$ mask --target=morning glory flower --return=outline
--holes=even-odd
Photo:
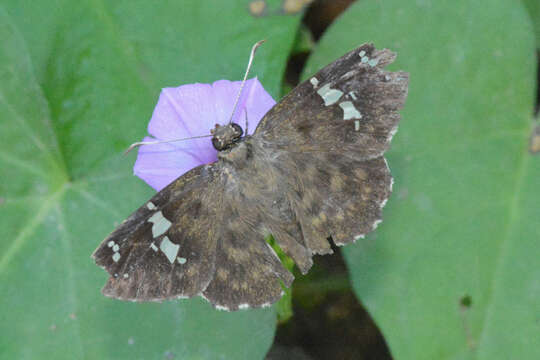
[[[210,130],[214,128],[215,124],[226,125],[230,120],[236,98],[240,89],[241,81],[218,80],[212,84],[188,84],[173,88],[164,88],[161,93],[148,126],[148,132],[151,136],[145,137],[143,141],[157,141],[178,139],[211,134]],[[137,159],[134,166],[134,173],[155,189],[159,191],[180,176],[195,167],[204,164],[208,164],[217,160],[217,152],[212,145],[210,137],[161,144],[143,145],[139,148]],[[276,101],[266,92],[256,77],[246,81],[245,85],[232,121],[241,126],[246,134],[246,116],[248,123],[248,134],[252,134],[259,122],[269,109],[273,107]]]

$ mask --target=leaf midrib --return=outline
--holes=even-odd
[[[75,272],[71,255],[73,252],[72,242],[69,236],[68,230],[60,202],[56,202],[54,207],[58,215],[58,219],[59,227],[63,230],[60,238],[64,247],[64,250],[67,255],[65,258],[65,263],[68,270],[66,280],[67,286],[70,290],[69,292],[74,309],[73,314],[77,314],[80,308],[76,288]],[[84,359],[86,354],[83,341],[81,335],[81,321],[75,321],[76,332],[76,336],[78,340],[78,346],[81,358]]]
[[[55,192],[44,199],[41,206],[33,217],[29,218],[25,225],[21,227],[21,230],[17,236],[12,242],[10,246],[0,259],[0,274],[2,274],[16,253],[20,250],[27,240],[34,232],[35,229],[42,223],[44,219],[50,212],[53,207],[57,204],[59,200],[64,194],[70,185],[66,183]]]
[[[109,11],[104,4],[103,0],[91,0],[92,6],[97,16],[102,22],[110,37],[117,45],[124,58],[126,64],[130,64],[131,70],[141,79],[141,83],[145,85],[145,89],[148,93],[149,98],[152,98],[154,93],[153,89],[158,89],[158,84],[149,77],[146,77],[142,71],[138,71],[140,68],[140,61],[138,60],[135,52],[130,50],[132,47],[129,43],[122,35],[123,33],[115,22],[113,17],[110,15]]]
[[[141,70],[141,66],[142,62],[138,59],[133,46],[125,38],[114,18],[102,0],[90,0],[87,5],[94,13],[97,20],[102,24],[101,31],[105,33],[107,38],[112,46],[116,48],[123,59],[124,66],[126,72],[132,73],[134,77],[140,80],[141,87],[147,94],[148,99],[154,96],[154,89],[158,88],[157,82],[150,76],[145,76],[145,72]],[[71,181],[75,182],[83,179],[86,173],[75,175],[72,172],[66,159],[66,149],[58,139],[58,128],[52,124],[52,130],[55,136],[56,144],[59,150],[61,164],[60,168],[65,169],[65,181]],[[51,101],[52,97],[47,90],[47,81],[46,79],[43,87],[46,100],[50,106],[54,106],[55,102]],[[103,158],[92,163],[87,163],[87,169],[92,169],[98,167],[103,162]],[[55,58],[54,53],[60,50],[56,48],[51,50],[49,61],[54,61]],[[53,119],[58,119],[61,113],[53,114]],[[60,27],[57,32],[70,31]],[[77,79],[72,79],[71,82],[77,82]]]
[[[485,315],[481,324],[479,333],[480,335],[477,343],[478,347],[486,340],[487,333],[486,329],[491,321],[495,309],[494,298],[494,294],[496,290],[498,279],[502,278],[504,258],[508,251],[509,244],[512,237],[512,231],[517,220],[519,211],[519,206],[523,185],[528,169],[528,165],[530,161],[530,156],[527,151],[523,151],[520,163],[516,173],[513,195],[510,201],[508,221],[505,227],[504,235],[498,247],[499,249],[496,259],[496,263],[492,275],[487,292],[487,300],[485,309]]]

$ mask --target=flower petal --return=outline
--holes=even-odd
[[[246,81],[242,94],[239,100],[237,108],[233,117],[233,122],[239,124],[245,130],[246,114],[248,122],[248,133],[252,135],[257,125],[268,110],[276,104],[273,98],[266,92],[257,78],[253,78]],[[240,89],[241,81],[232,82],[227,80],[220,80],[213,83],[213,84],[217,123],[224,125],[228,123],[231,117],[235,100]]]
[[[192,148],[193,144],[185,144],[186,148],[173,145],[170,143],[159,144],[143,146],[139,149],[138,155],[134,167],[134,174],[142,179],[155,189],[159,191],[173,181],[180,175],[201,164],[201,160]],[[143,141],[155,141],[155,138],[146,137]]]
[[[248,134],[253,134],[258,124],[264,116],[276,103],[274,99],[265,91],[262,85],[257,78],[247,81],[254,81],[248,89],[246,82],[245,97],[245,103],[238,107],[239,109],[246,108],[249,123]],[[245,124],[241,124],[243,129],[245,128]]]
[[[144,141],[183,139],[195,136],[209,135],[215,124],[225,125],[229,122],[233,108],[241,83],[240,81],[219,80],[211,84],[189,84],[174,88],[164,88],[160,96],[147,130],[154,138],[147,137]],[[134,173],[158,191],[186,172],[197,166],[217,161],[217,151],[213,148],[210,137],[199,139],[192,139],[170,143],[146,145],[140,147],[134,169]],[[252,135],[257,125],[264,115],[275,103],[271,96],[265,91],[257,78],[247,80],[232,121],[237,123],[245,130],[246,116],[248,121],[248,133]]]

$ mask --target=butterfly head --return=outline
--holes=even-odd
[[[216,124],[214,129],[211,130],[212,138],[212,143],[215,149],[219,151],[226,150],[232,148],[235,144],[239,142],[243,134],[243,129],[239,125],[234,123],[232,123],[222,126]]]

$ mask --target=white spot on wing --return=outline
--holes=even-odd
[[[115,242],[111,240],[111,242],[110,240],[107,244],[108,247],[113,247],[115,244]]]
[[[124,278],[128,278],[129,276],[129,274],[128,273],[124,273],[123,276]]]
[[[366,53],[363,49],[362,51],[360,51],[358,55],[361,57],[364,57]]]
[[[316,88],[318,86],[319,82],[317,78],[313,77],[310,80],[310,81],[314,88]]]
[[[114,262],[118,262],[121,257],[121,255],[117,252],[115,252],[112,257],[112,258]]]
[[[354,100],[358,100],[357,99],[356,95],[354,91],[352,91],[348,93],[350,97]]]
[[[160,249],[168,259],[171,264],[174,263],[175,260],[179,250],[180,246],[171,242],[167,236],[165,236],[162,240],[161,244],[160,245]]]
[[[215,305],[215,307],[217,310],[226,311],[230,311],[230,309],[228,307],[220,305]]]
[[[393,177],[390,177],[390,191],[391,193],[393,188],[394,182],[394,181]],[[387,168],[388,171],[390,172],[389,166],[387,161],[386,158],[383,157],[383,159]]]
[[[153,223],[152,230],[153,237],[156,238],[163,234],[164,233],[170,228],[171,224],[171,222],[166,219],[163,215],[161,211],[158,211],[147,220],[152,223]]]
[[[364,239],[365,238],[365,234],[359,234],[361,235],[356,235],[354,238],[355,243],[358,239],[359,240]]]
[[[184,264],[187,262],[187,259],[182,257],[177,257],[177,261],[178,263],[183,265]]]
[[[245,303],[243,304],[241,304],[237,307],[240,309],[248,309],[250,307],[249,304]]]
[[[360,124],[359,120],[355,120],[354,124],[355,126],[355,131],[359,131],[360,129]]]
[[[153,242],[150,244],[150,248],[155,252],[159,251],[158,250],[157,246],[153,243],[155,242]]]
[[[368,61],[368,64],[372,67],[373,67],[377,65],[379,60],[377,59],[372,59]]]
[[[155,210],[156,208],[155,204],[151,203],[153,202],[148,202],[146,205],[149,210]]]
[[[344,114],[343,116],[344,120],[357,119],[361,119],[362,117],[361,113],[355,108],[354,104],[350,101],[345,101],[339,104],[339,105],[343,110]]]
[[[339,90],[330,88],[330,84],[326,84],[317,91],[317,92],[322,98],[325,104],[325,106],[329,106],[335,103],[340,99],[343,94],[344,93]]]
[[[359,72],[356,70],[352,70],[350,71],[349,71],[340,77],[341,80],[347,80],[352,77]]]
[[[390,131],[388,140],[386,141],[390,142],[391,141],[393,137],[396,133],[398,129],[397,125],[396,127],[395,127]]]
[[[112,249],[114,252],[118,252],[119,248],[118,244],[114,244],[114,247],[113,245]]]
[[[375,230],[382,221],[383,220],[379,219],[377,220],[373,223],[372,230]]]

